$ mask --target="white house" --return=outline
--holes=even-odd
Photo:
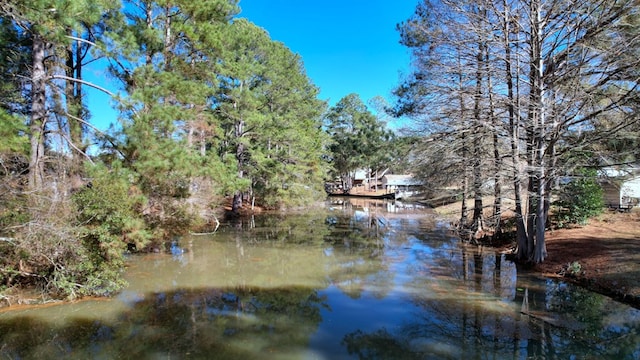
[[[412,175],[405,174],[401,175],[389,174],[385,174],[382,178],[382,185],[384,189],[388,192],[395,192],[396,196],[395,197],[396,199],[405,198],[415,195],[419,192],[421,188],[424,184],[420,179],[416,178]]]
[[[615,208],[624,209],[629,209],[640,205],[640,168],[632,167],[627,167],[623,168],[617,167],[609,167],[600,170],[600,182],[603,189],[605,205]]]

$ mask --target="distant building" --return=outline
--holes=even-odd
[[[369,171],[365,169],[357,169],[354,174],[353,179],[353,186],[362,186],[368,183],[369,179]]]
[[[384,189],[388,192],[395,192],[397,199],[410,197],[420,193],[424,184],[423,181],[409,174],[398,175],[392,174],[387,174],[382,177],[382,185]]]
[[[600,183],[603,189],[604,195],[604,202],[609,207],[620,209],[629,209],[640,205],[640,168],[628,166],[626,167],[611,167],[603,168],[600,172]]]

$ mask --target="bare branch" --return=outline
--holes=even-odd
[[[76,82],[92,87],[105,93],[111,96],[111,97],[115,97],[116,95],[110,91],[104,88],[93,83],[78,79],[62,75],[57,74],[52,76],[53,79],[59,79]]]
[[[88,40],[81,38],[69,35],[64,36],[67,37],[69,39],[74,40],[79,42],[83,42],[92,46],[99,47],[97,44]]]

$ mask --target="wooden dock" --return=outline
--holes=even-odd
[[[396,194],[392,191],[388,191],[383,189],[367,189],[363,187],[353,187],[348,193],[340,192],[329,193],[330,196],[342,196],[359,197],[387,199],[394,199]]]

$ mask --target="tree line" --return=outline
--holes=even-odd
[[[239,214],[243,207],[257,205],[273,209],[302,206],[325,197],[324,182],[332,166],[331,137],[323,126],[328,104],[318,98],[319,90],[307,76],[301,58],[250,21],[239,17],[238,1],[220,0],[197,1],[173,0],[58,0],[9,0],[0,2],[0,137],[1,184],[0,201],[0,287],[5,288],[32,283],[51,293],[69,297],[108,294],[122,288],[123,251],[159,249],[171,237],[198,228],[214,228],[219,210],[227,204],[231,214]],[[87,107],[89,87],[109,94],[117,111],[118,117],[109,130],[99,130],[100,106]],[[86,74],[95,74],[117,85],[109,87]]]
[[[545,234],[557,184],[562,177],[584,173],[603,165],[632,163],[638,159],[638,137],[640,129],[638,110],[640,16],[636,1],[622,0],[516,0],[467,0],[463,1],[425,0],[419,3],[413,16],[398,26],[402,43],[412,51],[412,70],[395,90],[397,97],[393,110],[396,115],[407,115],[417,120],[416,130],[421,140],[413,150],[417,168],[435,186],[455,184],[461,189],[462,213],[459,225],[476,238],[487,232],[498,234],[502,231],[503,199],[513,199],[517,242],[517,256],[521,261],[542,262],[546,258]],[[496,202],[488,205],[483,203],[483,195],[492,194]],[[483,212],[484,207],[493,209],[489,215]]]

